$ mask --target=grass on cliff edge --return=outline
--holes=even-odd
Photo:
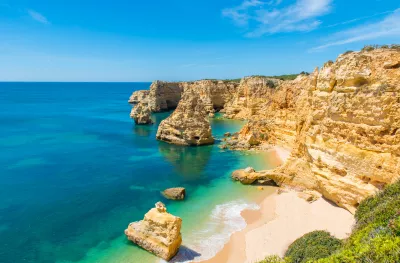
[[[256,77],[269,78],[273,78],[283,80],[283,81],[288,80],[293,80],[297,78],[297,76],[304,74],[304,75],[308,75],[310,74],[306,72],[302,72],[299,74],[291,74],[275,76],[274,76],[254,75],[250,77]],[[236,78],[238,79],[225,79],[220,81],[227,82],[232,82],[241,83],[239,82],[243,79],[240,78]],[[207,80],[218,81],[218,79],[204,79]]]
[[[323,263],[376,263],[374,262],[391,263],[400,262],[400,181],[396,183],[388,186],[378,194],[363,201],[358,208],[355,215],[356,223],[350,237],[342,242],[336,249],[334,246],[327,256],[319,257],[326,252],[325,248],[316,253],[321,244],[321,241],[326,244],[333,242],[328,235],[321,234],[322,231],[316,231],[305,235],[294,242],[287,251],[284,259],[275,256],[267,257],[262,263]],[[314,249],[315,253],[309,253]]]

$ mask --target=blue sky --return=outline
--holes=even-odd
[[[151,81],[156,79],[169,80],[190,80],[206,78],[237,78],[250,75],[275,75],[310,71],[347,50],[359,50],[366,44],[383,44],[400,43],[400,2],[395,0],[197,0],[109,1],[89,0],[38,0],[32,1],[12,0],[8,1],[0,0],[0,81]]]

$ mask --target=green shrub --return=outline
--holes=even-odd
[[[400,209],[395,216],[394,217],[394,218],[389,221],[388,227],[390,228],[394,235],[400,236]]]
[[[336,253],[329,257],[315,261],[319,263],[325,263],[336,262],[340,263],[367,262],[400,262],[400,214],[399,210],[400,206],[400,182],[388,186],[378,194],[363,201],[358,208],[355,215],[356,219],[356,225],[350,237],[345,242],[343,247]]]
[[[375,50],[375,47],[371,45],[368,45],[364,46],[365,47],[361,50],[367,52]]]
[[[278,256],[274,255],[271,256],[268,256],[263,260],[257,263],[283,263],[288,262]]]
[[[350,51],[346,51],[343,55],[345,55],[353,53],[355,51],[348,50]]]
[[[389,49],[400,50],[400,45],[396,44],[391,44],[393,45],[369,45],[363,46],[365,47],[361,50],[367,52],[372,51],[376,49]]]
[[[359,206],[355,214],[356,224],[349,238],[345,241],[341,241],[333,237],[328,233],[323,231],[317,231],[309,233],[298,239],[290,246],[286,253],[283,261],[277,257],[268,259],[269,261],[262,261],[262,263],[279,263],[283,262],[296,263],[373,263],[377,262],[390,263],[395,263],[400,262],[400,180],[396,183],[388,186],[382,191],[375,196],[365,199]]]
[[[311,260],[315,260],[327,257],[331,255],[336,251],[342,246],[342,242],[338,239],[332,236],[328,232],[324,231],[314,231],[303,236],[292,243],[289,247],[285,254],[285,258],[294,263],[305,263]]]
[[[381,191],[380,193],[373,197],[368,198],[361,203],[358,208],[356,212],[355,217],[357,222],[355,230],[361,229],[366,226],[372,224],[379,226],[387,226],[389,220],[393,218],[398,211],[400,207],[400,182],[387,186],[384,191]]]

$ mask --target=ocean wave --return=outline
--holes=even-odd
[[[178,253],[170,262],[178,263],[189,262],[196,262],[209,259],[216,255],[224,246],[228,242],[231,235],[236,232],[242,230],[246,227],[246,223],[240,212],[244,210],[257,210],[261,207],[254,203],[247,203],[243,200],[238,200],[218,205],[214,208],[209,218],[205,224],[200,230],[194,231],[185,237],[183,243]]]

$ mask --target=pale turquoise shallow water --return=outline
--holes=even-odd
[[[154,114],[156,125],[148,126],[135,126],[129,118],[130,105],[126,101],[133,90],[149,88],[149,83],[0,83],[0,149],[0,234],[3,243],[0,249],[0,262],[154,262],[158,259],[127,241],[122,233],[129,222],[142,219],[144,214],[158,201],[164,201],[170,212],[183,218],[184,247],[177,260],[208,258],[221,248],[232,232],[243,228],[245,224],[239,212],[246,208],[256,208],[254,200],[259,193],[255,189],[231,182],[229,175],[233,170],[249,166],[259,169],[271,168],[272,164],[269,154],[236,152],[221,150],[217,145],[194,148],[169,145],[155,140],[157,124],[170,113]],[[240,121],[224,120],[212,120],[213,135],[220,140],[226,131],[234,132],[239,130],[244,123]],[[175,186],[185,186],[189,195],[184,202],[174,202],[163,199],[159,193],[163,189]]]

